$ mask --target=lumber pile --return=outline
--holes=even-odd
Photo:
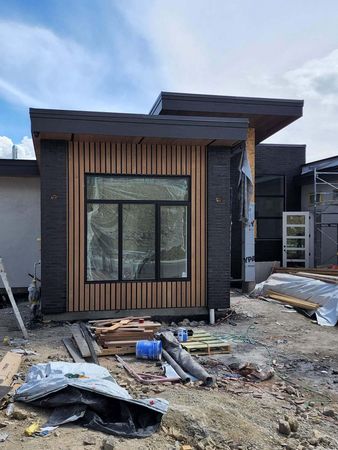
[[[296,297],[280,293],[270,290],[267,293],[269,298],[276,300],[280,302],[288,304],[297,308],[299,308],[309,310],[314,310],[318,309],[320,305],[306,300],[300,299]]]
[[[89,324],[96,337],[97,342],[102,348],[100,353],[102,356],[115,355],[131,354],[135,353],[135,347],[138,340],[151,340],[154,338],[154,334],[161,326],[161,324],[151,320],[149,316],[144,317],[128,317],[121,319],[114,319],[90,321]]]
[[[297,274],[301,273],[303,274],[307,274],[320,275],[338,277],[338,271],[337,269],[325,268],[313,268],[281,267],[277,267],[273,269],[274,274],[275,273],[280,273]]]

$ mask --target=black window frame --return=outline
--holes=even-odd
[[[84,267],[85,273],[85,283],[89,284],[112,283],[131,283],[154,282],[165,282],[169,281],[178,282],[186,282],[191,281],[191,175],[174,175],[130,174],[85,173],[84,179],[85,219],[85,234],[84,238],[85,252],[84,251],[85,261]],[[124,204],[138,204],[155,205],[155,277],[148,279],[124,279],[122,275],[123,259],[123,213],[122,209]],[[88,204],[118,204],[118,278],[114,280],[113,279],[91,280],[88,279],[88,261],[87,257],[88,245],[87,239],[88,233],[88,222],[87,218]],[[87,193],[87,180],[91,177],[113,177],[158,178],[167,179],[178,178],[187,180],[188,190],[188,200],[181,201],[175,200],[133,200],[89,199]],[[187,277],[164,278],[160,276],[161,246],[161,206],[187,206]]]
[[[255,199],[260,198],[283,198],[283,212],[285,211],[286,203],[286,176],[281,174],[274,174],[271,173],[267,174],[262,174],[256,175],[255,180],[255,187],[257,183],[257,178],[262,177],[278,177],[283,179],[283,194],[263,194],[265,195],[259,194],[255,194]],[[258,230],[258,221],[261,219],[276,219],[280,220],[282,225],[282,220],[283,215],[279,216],[257,216],[257,210],[255,215],[257,231],[257,235],[256,240],[266,241],[270,241],[272,240],[277,241],[282,240],[282,235],[279,237],[259,237]]]

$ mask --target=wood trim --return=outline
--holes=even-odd
[[[146,309],[157,308],[181,308],[206,306],[206,148],[202,146],[159,144],[136,144],[109,142],[78,141],[69,143],[68,204],[68,310],[76,312],[87,311]],[[85,283],[85,214],[85,173],[157,175],[191,175],[191,281],[92,283]]]

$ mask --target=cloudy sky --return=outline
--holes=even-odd
[[[199,93],[305,99],[304,117],[270,139],[271,142],[307,144],[308,161],[335,155],[338,151],[338,4],[337,0],[196,0],[0,0],[0,157],[10,157],[12,143],[19,144],[19,157],[32,157],[28,108],[37,107],[132,112],[148,112],[155,98],[161,90]]]

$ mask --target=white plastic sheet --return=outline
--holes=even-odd
[[[324,282],[322,281],[289,274],[280,273],[271,275],[265,282],[258,284],[253,292],[253,296],[266,295],[269,290],[296,297],[300,299],[319,304],[321,305],[315,312],[317,319],[319,325],[328,326],[336,326],[338,319],[338,285]]]

